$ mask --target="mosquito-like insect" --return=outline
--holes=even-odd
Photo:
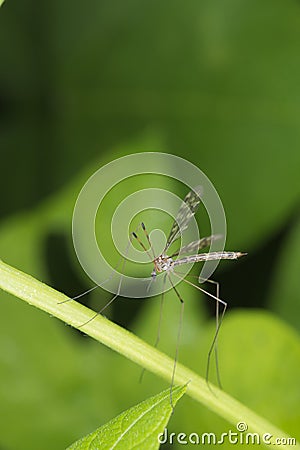
[[[178,290],[171,279],[172,274],[176,275],[184,281],[200,290],[212,298],[216,301],[216,329],[208,355],[206,374],[206,381],[208,382],[211,355],[214,349],[217,352],[217,340],[221,324],[228,304],[223,300],[219,298],[219,287],[218,283],[211,280],[207,280],[217,285],[217,290],[216,295],[213,295],[202,288],[181,277],[176,270],[177,267],[186,264],[206,261],[228,259],[233,260],[245,255],[247,253],[227,251],[201,253],[197,253],[206,247],[210,246],[213,241],[221,237],[220,235],[212,235],[192,242],[182,248],[169,256],[168,251],[170,246],[181,237],[183,231],[187,228],[188,224],[196,212],[201,201],[200,194],[202,188],[198,187],[189,192],[184,199],[175,219],[165,246],[162,252],[159,256],[155,256],[149,235],[144,224],[140,223],[150,248],[151,254],[135,231],[131,234],[149,256],[153,263],[152,279],[155,280],[157,274],[164,273],[164,278],[163,282],[165,287],[167,279],[182,304],[179,324],[176,349],[170,391],[170,401],[172,406],[172,392],[174,381],[182,323],[184,302]],[[221,387],[218,368],[217,355],[216,352],[216,365],[218,382]],[[219,311],[220,304],[223,308],[220,316]],[[159,339],[159,331],[155,345],[157,346]],[[163,288],[162,299],[163,304],[164,289]],[[189,254],[189,256],[181,256],[184,254]],[[159,329],[161,321],[160,316]]]
[[[190,221],[195,214],[201,202],[201,194],[202,190],[200,187],[196,187],[188,193],[184,199],[173,224],[165,246],[159,256],[155,256],[149,235],[144,224],[140,224],[149,246],[148,250],[137,234],[137,229],[131,233],[130,239],[126,248],[125,255],[127,255],[133,239],[137,240],[139,244],[148,255],[153,264],[153,269],[151,274],[153,282],[159,273],[164,273],[160,318],[159,321],[159,331],[162,318],[162,307],[164,299],[164,294],[167,280],[169,280],[170,284],[181,303],[181,308],[176,347],[170,390],[170,402],[173,407],[172,397],[181,331],[184,306],[184,301],[170,276],[173,274],[190,285],[196,288],[215,300],[216,304],[216,330],[209,350],[207,359],[206,378],[207,384],[209,377],[209,371],[212,352],[215,350],[216,360],[216,367],[218,384],[221,386],[218,367],[217,348],[217,341],[220,328],[227,307],[227,303],[219,297],[219,285],[216,281],[199,279],[199,281],[207,281],[216,285],[216,295],[214,295],[183,277],[176,269],[185,264],[225,259],[237,259],[242,256],[246,255],[246,253],[225,251],[202,253],[197,253],[201,250],[211,245],[211,243],[221,237],[220,235],[213,235],[191,242],[169,256],[168,253],[170,246],[178,240],[182,236],[182,232],[187,228]],[[126,261],[126,257],[121,259],[110,276],[100,284],[101,286],[110,280],[115,277],[117,268],[121,266],[121,275],[118,284],[116,293],[108,303],[88,320],[77,328],[82,328],[104,311],[107,307],[113,303],[120,294]],[[60,304],[68,301],[77,299],[98,288],[98,284],[75,297],[59,302]],[[159,333],[158,331],[155,347],[159,344]],[[222,308],[221,315],[219,312],[220,304]],[[189,256],[181,256],[187,254]]]

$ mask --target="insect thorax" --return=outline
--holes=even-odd
[[[155,258],[156,259],[152,262],[154,263],[154,268],[155,272],[160,272],[167,271],[172,267],[174,262],[172,258],[167,256],[168,255],[160,255],[159,257]]]

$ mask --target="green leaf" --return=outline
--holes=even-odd
[[[300,330],[300,302],[299,279],[300,255],[300,220],[298,219],[285,242],[279,257],[269,298],[269,306],[284,319],[285,319],[297,329]]]
[[[261,414],[287,431],[295,438],[300,439],[299,427],[300,417],[300,393],[299,389],[300,369],[300,338],[296,330],[272,314],[262,310],[255,310],[249,311],[245,314],[243,310],[235,310],[224,322],[220,338],[219,346],[220,366],[222,371],[224,388],[229,393],[242,401],[252,409]]]
[[[143,448],[151,450],[158,449],[159,447],[158,435],[163,432],[171,416],[173,410],[170,403],[170,388],[157,395],[152,397],[122,413],[100,428],[71,445],[67,450],[95,450],[99,449],[104,450],[108,450],[114,448],[122,450],[132,449],[136,448],[139,449]],[[174,406],[184,393],[187,387],[183,387],[174,387],[172,397]]]

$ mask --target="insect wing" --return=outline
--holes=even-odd
[[[169,236],[165,247],[164,252],[166,252],[169,247],[173,242],[179,238],[182,232],[186,229],[189,222],[196,212],[199,206],[201,200],[200,196],[202,192],[201,186],[197,186],[197,187],[190,191],[185,197],[174,222]]]
[[[171,256],[172,258],[179,255],[193,253],[197,252],[201,250],[206,247],[210,246],[211,243],[216,240],[221,238],[223,236],[221,235],[210,235],[212,236],[201,238],[200,240],[194,241],[190,243],[183,247],[173,254]]]

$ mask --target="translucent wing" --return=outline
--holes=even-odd
[[[239,252],[232,252],[227,251],[223,252],[217,252],[203,253],[189,256],[177,259],[178,260],[173,261],[173,267],[189,263],[194,263],[202,261],[222,260],[224,259],[228,260],[228,259],[232,260],[237,259],[243,256],[247,255],[247,253]]]
[[[169,236],[165,247],[164,252],[166,252],[170,245],[179,238],[182,232],[186,229],[189,222],[196,212],[201,201],[200,196],[203,190],[200,185],[189,192],[184,199],[174,222]]]
[[[186,254],[198,252],[200,250],[206,247],[210,246],[211,242],[221,238],[223,236],[221,235],[210,235],[212,236],[201,238],[200,240],[192,242],[183,247],[176,252],[171,255],[172,258],[176,256]]]

